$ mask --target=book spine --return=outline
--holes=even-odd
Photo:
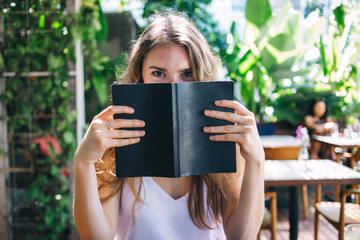
[[[174,177],[180,177],[180,168],[179,143],[180,145],[179,138],[179,123],[178,102],[178,84],[174,83],[176,84],[172,84],[172,109],[173,129],[173,144],[174,164]]]

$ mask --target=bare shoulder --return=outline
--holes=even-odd
[[[306,115],[305,118],[305,122],[313,122],[314,118],[314,117],[310,115]]]

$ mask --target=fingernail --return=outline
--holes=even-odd
[[[140,138],[134,138],[133,137],[132,142],[139,142],[140,140]]]
[[[143,131],[139,131],[138,134],[141,135],[145,135],[145,131],[141,130]]]
[[[205,110],[204,114],[205,112],[205,115],[210,115],[211,111],[209,110]]]
[[[220,102],[221,101],[217,100],[215,102],[216,105],[220,104]]]
[[[141,126],[145,126],[145,122],[141,121],[140,121],[136,123],[138,124],[136,125]]]
[[[209,136],[210,141],[211,140],[214,140],[215,138],[215,136]]]
[[[207,132],[211,129],[208,127],[204,127],[204,131]]]
[[[133,108],[129,108],[127,109],[129,113],[134,113],[134,109]]]

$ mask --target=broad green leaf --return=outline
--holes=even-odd
[[[250,22],[256,26],[259,29],[266,24],[269,19],[271,18],[272,14],[272,12],[270,4],[268,0],[248,0],[246,4],[245,11],[245,16],[246,20]]]
[[[241,41],[240,40],[239,36],[237,32],[237,22],[235,21],[233,21],[231,27],[230,32],[232,35],[233,39],[233,43],[237,43]]]
[[[248,71],[257,63],[259,59],[254,56],[250,50],[249,50],[243,57],[240,61],[238,69],[241,76],[245,76]]]
[[[302,76],[307,74],[313,69],[309,68],[303,69],[296,71],[292,71],[287,68],[288,69],[283,69],[272,72],[272,74],[271,74],[274,80],[282,79],[287,78],[292,78],[298,76]]]
[[[277,63],[276,54],[275,56],[266,48],[264,48],[261,53],[261,60],[260,60],[262,64],[266,69],[270,69],[273,66],[279,63]]]
[[[319,40],[320,45],[319,50],[320,48],[321,63],[323,71],[324,76],[327,76],[328,73],[327,68],[327,64],[325,52],[325,49],[322,39],[321,35],[320,38],[320,42]]]
[[[106,16],[101,9],[99,0],[95,3],[99,5],[99,22],[101,26],[100,30],[98,31],[96,35],[96,39],[97,39],[99,43],[105,43],[107,38],[108,32],[108,26]]]
[[[341,4],[333,10],[334,15],[337,26],[339,33],[340,37],[342,35],[345,28],[345,15],[346,17],[345,6],[342,4]]]
[[[269,70],[268,68],[269,74],[273,75],[272,74],[278,71],[291,69],[291,68],[294,64],[296,59],[296,55],[292,56],[291,56],[284,61],[271,67]]]
[[[332,48],[329,48],[332,50],[332,54],[329,56],[333,56],[332,57],[330,61],[330,68],[332,72],[335,72],[337,70],[338,64],[338,58],[341,58],[342,55],[340,51],[339,53],[339,44],[338,39],[333,38],[332,41]]]
[[[268,44],[270,44],[280,51],[289,51],[295,49],[296,46],[294,41],[291,36],[284,33],[280,34],[279,34],[274,37],[269,39],[268,42]]]
[[[97,95],[99,102],[101,105],[105,105],[107,103],[108,99],[107,89],[107,85],[106,81],[100,72],[93,71],[92,78],[92,83]]]
[[[278,64],[284,63],[286,61],[291,58],[293,58],[295,59],[298,53],[299,52],[295,49],[288,51],[280,51],[271,45],[267,45],[266,49],[274,56],[276,56],[276,60]]]
[[[276,35],[281,33],[286,32],[286,30],[289,18],[290,10],[292,6],[287,0],[279,12],[269,20],[265,26],[260,29],[260,33],[257,36],[256,42],[260,51],[264,48],[267,42],[268,41],[263,41],[265,40],[269,37],[272,37]]]

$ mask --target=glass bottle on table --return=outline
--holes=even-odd
[[[333,129],[332,127],[331,133],[331,137],[333,137],[337,138],[339,135],[339,127],[338,123],[334,122]]]
[[[310,142],[310,137],[309,137],[307,128],[300,125],[297,129],[296,132],[296,136],[297,140],[300,145],[300,151],[298,156],[298,160],[307,160],[309,159],[309,155],[308,150],[307,148]]]
[[[300,147],[300,151],[298,156],[298,160],[309,160],[309,155],[307,147],[307,144],[301,144]]]

